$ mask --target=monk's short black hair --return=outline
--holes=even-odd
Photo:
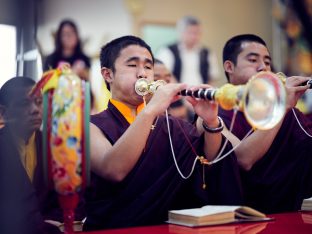
[[[151,55],[153,63],[154,63],[154,57],[152,51],[150,47],[145,41],[138,37],[130,35],[120,37],[113,40],[108,43],[101,48],[100,57],[100,61],[101,67],[105,67],[111,69],[114,73],[115,71],[115,62],[116,60],[120,55],[121,50],[131,45],[137,45],[143,47],[147,49]],[[106,81],[106,84],[109,90],[109,85]]]
[[[10,102],[15,95],[17,95],[16,90],[16,89],[20,88],[24,88],[33,87],[36,83],[34,80],[28,77],[15,77],[10,79],[4,83],[0,90],[0,105],[7,106],[11,103]]]
[[[265,46],[266,48],[267,46],[264,40],[260,37],[256,35],[252,34],[241,34],[233,37],[227,41],[223,49],[223,63],[228,60],[232,62],[233,62],[234,65],[236,65],[238,56],[241,52],[242,51],[242,47],[241,47],[244,42],[256,42]],[[225,73],[228,80],[229,82],[229,78],[227,73]]]
[[[156,58],[154,60],[154,64],[164,64],[162,61]]]

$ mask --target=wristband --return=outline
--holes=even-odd
[[[219,126],[215,128],[212,128],[208,127],[204,121],[203,120],[202,125],[204,129],[204,130],[210,133],[218,133],[222,131],[224,127],[224,124],[222,118],[218,116],[219,124]]]

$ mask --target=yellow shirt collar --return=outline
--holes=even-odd
[[[30,138],[27,143],[23,140],[21,139],[17,139],[18,143],[19,141],[18,147],[19,145],[18,149],[20,154],[20,158],[23,165],[31,181],[33,181],[35,169],[37,165],[37,156],[35,138],[35,131]]]
[[[110,99],[110,101],[120,112],[125,118],[129,124],[133,123],[137,115],[141,112],[144,107],[144,103],[141,104],[137,107],[136,114],[134,114],[132,113],[130,108],[123,103],[113,99]]]

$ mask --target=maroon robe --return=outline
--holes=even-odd
[[[294,211],[299,210],[303,199],[312,196],[312,139],[305,134],[299,126],[291,110],[286,115],[282,125],[279,131],[267,153],[259,160],[255,163],[251,170],[247,172],[242,170],[241,172],[243,188],[247,205],[267,213],[273,213],[289,211]],[[238,138],[242,139],[251,128],[247,122],[242,112],[238,112],[234,126],[233,132]],[[299,111],[295,109],[300,122],[309,133],[312,134],[312,122]],[[227,111],[220,109],[219,114],[223,119],[228,128],[234,111]]]
[[[57,227],[44,223],[44,214],[50,213],[52,208],[55,209],[58,207],[53,206],[55,199],[53,200],[51,196],[47,200],[48,191],[44,189],[42,161],[39,156],[37,160],[37,166],[35,170],[34,180],[32,184],[22,164],[18,150],[13,137],[7,127],[0,129],[0,184],[1,188],[0,199],[0,233],[23,233],[27,234],[60,233]],[[41,135],[36,133],[36,144],[38,155],[41,155],[40,151],[41,147]],[[43,207],[45,207],[44,212],[42,212]]]
[[[202,190],[202,166],[198,163],[191,178],[187,180],[182,179],[175,166],[170,149],[166,120],[164,116],[160,116],[155,129],[150,134],[144,151],[135,166],[121,183],[112,183],[92,173],[92,185],[86,197],[87,201],[87,220],[85,224],[85,230],[155,224],[162,223],[167,220],[168,209],[175,209],[197,207],[208,203],[213,204],[241,204],[242,199],[239,174],[236,159],[233,155],[217,164],[206,168],[206,174],[207,190]],[[187,175],[191,170],[195,157],[184,135],[183,130],[199,155],[203,154],[198,150],[203,148],[203,136],[199,136],[195,128],[190,124],[179,119],[169,117],[173,144],[178,164],[183,174]],[[128,128],[129,124],[116,107],[109,103],[107,110],[91,117],[91,122],[98,126],[109,141],[114,144]],[[115,155],[122,161],[124,155]]]

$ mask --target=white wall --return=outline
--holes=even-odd
[[[91,80],[101,81],[99,62],[97,56],[102,45],[114,38],[128,34],[134,34],[142,36],[142,26],[147,23],[161,23],[174,25],[181,16],[189,14],[196,16],[201,20],[204,26],[203,31],[203,44],[208,46],[217,54],[219,65],[219,70],[222,71],[222,49],[225,42],[231,37],[240,33],[254,33],[259,35],[264,38],[272,52],[272,0],[237,0],[233,1],[229,0],[41,0],[42,7],[42,11],[40,11],[38,35],[39,41],[45,55],[49,53],[54,49],[53,40],[51,33],[56,30],[59,23],[63,18],[71,18],[76,21],[79,27],[82,39],[88,40],[84,48],[88,55],[94,58]],[[139,7],[140,10],[134,17],[125,4],[131,2],[133,7]],[[220,72],[219,86],[226,81],[223,72]],[[101,86],[97,83],[92,85],[96,89]]]
[[[127,10],[123,0],[43,0],[42,9],[40,12],[40,24],[38,30],[38,38],[45,55],[53,51],[54,45],[52,34],[52,32],[56,30],[61,20],[65,18],[72,18],[78,25],[80,34],[83,40],[87,40],[84,49],[87,54],[93,57],[99,52],[101,46],[110,40],[116,37],[131,33],[132,29],[132,20],[130,15]]]

